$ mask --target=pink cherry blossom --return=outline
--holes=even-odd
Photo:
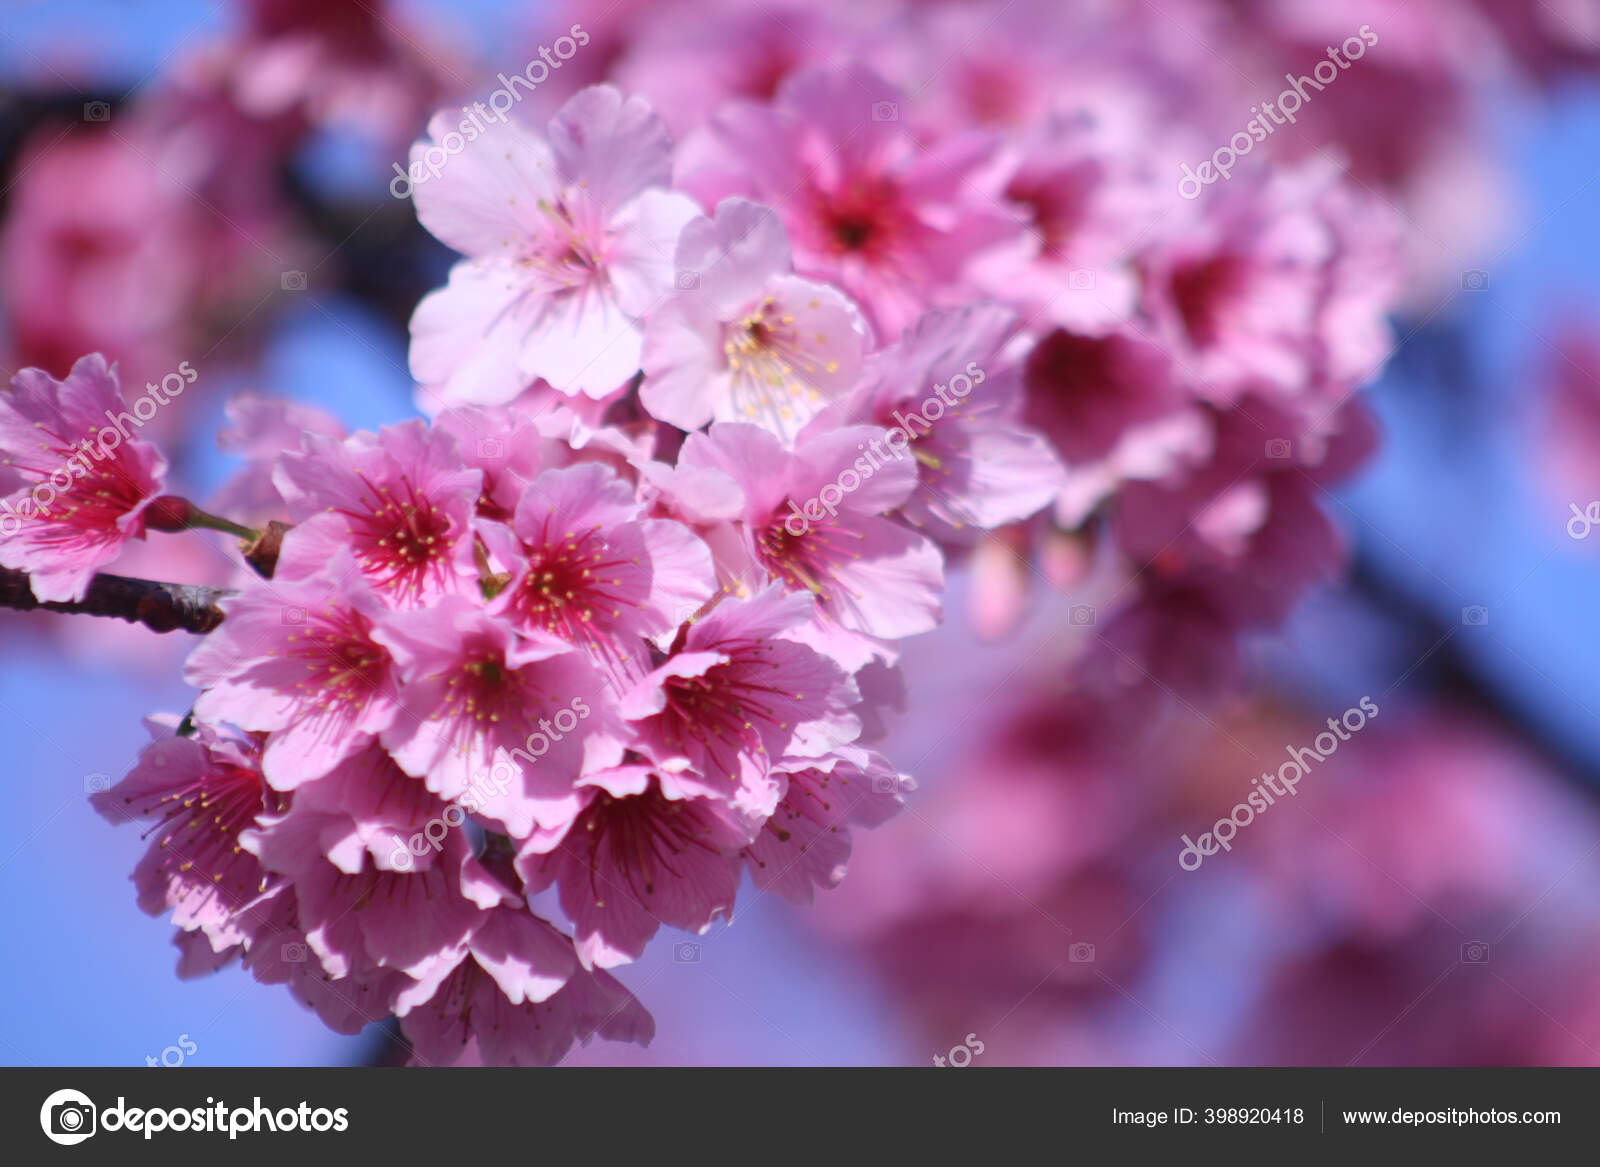
[[[1337,399],[1354,385],[1371,378],[1388,354],[1390,338],[1382,310],[1392,297],[1393,225],[1385,211],[1332,185],[1324,167],[1308,167],[1253,185],[1238,184],[1207,204],[1196,223],[1151,259],[1146,300],[1181,373],[1208,399],[1227,405],[1244,392],[1268,392],[1291,399]]]
[[[848,425],[809,432],[791,452],[770,432],[741,423],[722,423],[685,441],[674,485],[680,492],[696,481],[723,503],[736,506],[737,525],[710,531],[707,536],[719,558],[719,570],[752,592],[775,580],[791,591],[814,594],[823,640],[854,668],[875,650],[868,641],[900,638],[926,631],[937,623],[943,582],[941,558],[933,543],[885,514],[910,500],[918,478],[914,460],[885,440],[885,432],[877,427]],[[685,505],[697,505],[684,493]]]
[[[356,753],[393,722],[399,705],[391,658],[374,637],[374,623],[384,611],[363,580],[352,556],[346,551],[317,574],[298,581],[254,582],[223,602],[227,617],[222,627],[199,646],[186,663],[185,679],[204,690],[194,706],[197,718],[269,734],[262,758],[265,777],[276,789],[289,790],[325,774]]]
[[[483,803],[484,813],[505,823],[513,835],[524,836],[536,825],[567,822],[578,804],[572,785],[585,766],[615,761],[620,749],[607,735],[617,727],[601,676],[582,653],[547,633],[518,634],[510,625],[460,597],[447,597],[430,609],[387,616],[372,633],[395,659],[399,681],[397,713],[382,736],[385,745],[403,770],[425,780],[428,788],[449,801],[494,779],[504,790],[491,790]]]
[[[218,954],[243,941],[238,915],[274,879],[238,843],[240,832],[253,825],[258,815],[276,806],[278,796],[265,785],[260,768],[260,743],[256,739],[227,736],[206,726],[198,726],[192,736],[175,736],[176,719],[152,719],[149,726],[153,739],[128,775],[112,787],[91,797],[97,812],[114,823],[149,819],[152,844],[134,874],[141,909],[154,916],[171,911],[173,923],[186,932],[202,932]]]
[[[576,969],[570,944],[544,922],[523,911],[504,908],[494,911],[472,937],[466,953],[444,978],[423,980],[399,994],[396,1005],[404,1033],[414,1047],[414,1063],[449,1064],[460,1058],[474,1039],[483,1061],[497,1065],[553,1065],[563,1058],[575,1039],[586,1045],[596,1034],[609,1040],[648,1043],[654,1033],[654,1021],[630,992],[606,972]]]
[[[898,113],[905,96],[872,71],[856,65],[839,69],[805,71],[787,79],[771,105],[731,101],[714,116],[708,128],[687,141],[679,161],[679,181],[708,204],[739,193],[771,205],[784,219],[799,274],[839,285],[863,308],[881,334],[891,336],[910,326],[927,306],[956,304],[972,292],[967,266],[982,251],[1020,235],[1021,219],[995,192],[983,190],[984,169],[997,143],[979,133],[955,133],[923,153]]]
[[[434,427],[453,436],[464,464],[483,472],[483,488],[477,502],[478,515],[507,522],[514,514],[524,491],[543,468],[556,443],[545,440],[535,418],[514,407],[464,407],[447,409],[435,418]]]
[[[355,126],[377,137],[384,145],[402,142],[431,100],[453,84],[452,79],[465,64],[443,28],[419,23],[412,14],[382,0],[245,0],[245,29],[222,53],[234,100],[244,109],[259,117],[282,117],[294,112],[313,122]]]
[[[472,524],[482,486],[482,473],[466,466],[451,435],[416,421],[388,428],[376,435],[364,432],[342,442],[308,435],[304,451],[283,454],[273,480],[299,522],[284,540],[276,578],[293,580],[318,572],[342,547],[352,550],[366,579],[380,595],[391,597],[398,606],[419,606],[450,592],[475,588],[478,574]]]
[[[422,979],[454,965],[491,906],[518,901],[483,869],[458,833],[447,838],[437,863],[408,872],[379,870],[370,860],[354,872],[342,871],[316,849],[317,817],[292,810],[285,816],[268,816],[259,826],[242,834],[241,843],[268,868],[292,876],[299,926],[325,972],[333,979],[386,967]]]
[[[1370,453],[1375,439],[1373,424],[1362,403],[1351,401],[1328,422],[1328,433],[1296,429],[1295,415],[1251,397],[1234,409],[1214,416],[1215,447],[1208,460],[1165,481],[1130,483],[1119,495],[1115,518],[1118,540],[1134,561],[1208,590],[1219,605],[1245,623],[1277,622],[1310,586],[1332,577],[1344,560],[1344,540],[1325,512],[1324,487],[1343,478]],[[1293,438],[1264,435],[1295,434]]]
[[[1061,488],[1064,471],[1045,438],[1022,423],[1019,380],[1013,359],[1003,351],[1014,332],[1015,314],[994,305],[951,312],[932,310],[896,344],[874,355],[859,390],[826,423],[870,423],[904,435],[902,442],[889,448],[905,451],[917,469],[918,485],[899,510],[911,524],[943,539],[964,537],[970,528],[990,529],[1030,517],[1045,507]]]
[[[1024,371],[1027,420],[1047,435],[1066,463],[1066,475],[1056,502],[1056,518],[1066,527],[1076,527],[1126,481],[1164,479],[1209,453],[1212,437],[1208,419],[1175,375],[1172,359],[1164,349],[1129,330],[1114,330],[1098,337],[1059,328],[1042,337],[1027,355]]]
[[[1135,312],[1140,289],[1134,251],[1160,223],[1163,211],[1150,157],[1144,151],[1129,149],[1121,134],[1084,112],[1075,118],[1057,114],[1032,134],[1013,142],[1004,191],[1006,200],[1025,209],[1029,225],[1021,238],[982,257],[975,277],[990,295],[1024,309],[1029,316],[1083,331],[1100,332],[1126,322]]]
[[[811,602],[806,595],[787,594],[775,584],[749,599],[727,598],[691,626],[680,650],[623,696],[620,712],[637,727],[636,747],[662,768],[658,776],[668,797],[680,798],[694,794],[731,799],[761,815],[770,815],[780,794],[771,766],[789,757],[817,757],[857,737],[860,722],[849,710],[857,696],[849,679],[832,660],[796,641],[782,638],[807,620]]]
[[[492,548],[510,568],[510,579],[490,608],[526,632],[554,636],[585,649],[618,684],[634,681],[645,671],[644,640],[670,634],[711,597],[713,586],[710,551],[683,523],[645,518],[632,488],[604,465],[588,463],[545,472],[524,491],[510,527],[514,540],[491,534]]]
[[[281,453],[299,450],[303,434],[311,433],[342,441],[347,435],[340,421],[317,407],[300,402],[244,394],[230,400],[225,408],[229,425],[218,433],[218,448],[247,462],[213,497],[210,504],[212,511],[244,520],[289,519],[288,509],[271,476]]]
[[[675,133],[687,133],[731,99],[771,100],[786,77],[803,67],[823,65],[849,45],[845,34],[864,32],[883,14],[866,5],[835,9],[785,2],[753,8],[736,0],[712,0],[697,22],[684,21],[682,9],[656,4],[631,19],[629,52],[615,65],[615,75],[626,88],[651,95]]]
[[[559,831],[535,833],[517,859],[517,867],[529,894],[556,883],[563,912],[573,921],[578,954],[586,967],[610,968],[637,959],[662,924],[702,934],[718,916],[730,917],[740,877],[740,850],[752,840],[750,826],[729,804],[714,798],[671,798],[664,792],[674,785],[655,776],[648,765],[625,765],[591,775],[584,780],[585,807],[571,824]]]
[[[786,795],[743,854],[755,886],[781,894],[790,903],[811,904],[816,888],[831,889],[842,881],[851,850],[850,823],[877,826],[902,808],[904,792],[913,787],[909,779],[896,773],[881,756],[852,747],[843,747],[825,761],[788,769]]]
[[[25,484],[0,503],[0,565],[29,572],[34,596],[47,602],[82,598],[95,571],[113,561],[127,541],[145,536],[145,510],[160,495],[168,464],[156,447],[135,438],[140,422],[126,410],[114,370],[98,354],[79,359],[65,380],[57,381],[40,369],[25,369],[13,377],[9,393],[0,393],[0,461]]]
[[[293,812],[297,819],[313,822],[316,829],[298,833],[299,841],[349,875],[360,871],[369,854],[376,869],[406,872],[428,867],[442,850],[438,835],[452,824],[446,822],[447,802],[428,789],[423,781],[404,772],[377,741],[336,766],[327,775],[301,785],[294,793]],[[464,797],[461,808],[481,806]]]
[[[250,0],[237,23],[117,102],[112,125],[33,129],[0,233],[11,361],[61,370],[83,351],[175,367],[178,348],[208,370],[183,408],[96,445],[124,408],[111,365],[85,356],[64,382],[33,368],[0,398],[0,564],[16,606],[115,607],[151,585],[108,580],[71,604],[146,529],[169,532],[118,573],[149,574],[197,639],[183,678],[199,691],[179,731],[165,721],[130,773],[92,804],[112,821],[141,820],[149,850],[133,872],[140,907],[172,917],[181,977],[231,966],[284,990],[342,1035],[378,1024],[411,1063],[554,1064],[581,1041],[649,1041],[655,1023],[610,970],[647,960],[663,926],[702,934],[731,917],[741,882],[844,920],[864,965],[911,987],[907,1023],[937,1049],[987,1016],[991,1060],[1178,1059],[1148,1019],[1168,1011],[1225,1050],[1233,1016],[1275,1027],[1299,989],[1326,993],[1347,970],[1385,991],[1359,992],[1343,1016],[1360,1020],[1411,984],[1435,936],[1343,848],[1293,827],[1206,878],[1276,885],[1258,895],[1262,925],[1232,933],[1247,990],[1198,1027],[1174,997],[1161,921],[1215,909],[1218,882],[1165,884],[1170,862],[1146,863],[1239,775],[1211,737],[1278,742],[1285,727],[1239,699],[1250,638],[1284,623],[1345,561],[1344,512],[1325,493],[1372,456],[1374,416],[1359,393],[1389,355],[1406,256],[1396,221],[1433,222],[1455,243],[1471,236],[1485,165],[1459,159],[1484,71],[1542,82],[1594,54],[1504,5],[1377,0],[1384,48],[1197,198],[1172,188],[1267,92],[1254,78],[1321,62],[1334,18],[1275,0],[1063,5],[1049,0],[583,0],[537,21],[545,80],[487,79],[512,63],[457,60],[454,41],[403,44],[414,28],[379,0]],[[229,406],[222,451],[242,462],[206,508],[167,491],[168,466],[152,442],[214,383],[272,383],[301,321],[342,324],[351,298],[410,318],[406,421],[359,431],[311,404],[332,390],[296,370],[294,403],[250,395]],[[1417,779],[1427,748],[1381,796],[1395,822],[1434,817],[1490,860],[1484,874],[1400,829],[1320,806],[1386,868],[1454,904],[1495,904],[1515,858],[1483,816],[1508,804]],[[380,148],[387,211],[324,165],[349,127]],[[1559,470],[1576,482],[1594,394],[1564,385],[1555,422],[1569,422]],[[1587,1019],[1577,980],[1600,963],[1594,944],[1555,944],[1571,976],[1545,983]],[[453,253],[422,297],[417,279],[439,249],[404,241],[407,215]],[[1484,1047],[1567,1054],[1544,1033]],[[172,477],[209,479],[209,466],[174,457]]]

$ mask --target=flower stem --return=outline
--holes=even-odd
[[[192,528],[205,528],[233,535],[243,540],[254,542],[260,539],[262,532],[221,517],[212,515],[196,508],[189,523]]]

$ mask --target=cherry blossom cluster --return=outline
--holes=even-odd
[[[95,801],[108,819],[147,821],[152,846],[135,875],[142,908],[174,917],[186,973],[239,961],[263,982],[283,983],[341,1033],[394,1015],[419,1062],[552,1063],[577,1039],[649,1040],[650,1017],[609,971],[637,959],[662,924],[701,933],[731,914],[741,878],[802,904],[843,878],[852,828],[893,814],[912,782],[873,748],[895,703],[898,644],[941,623],[948,572],[969,565],[985,627],[1014,623],[1034,575],[1058,589],[1119,580],[1078,680],[1210,689],[1244,631],[1279,621],[1308,586],[1337,572],[1341,545],[1319,494],[1370,452],[1372,427],[1355,394],[1385,358],[1398,263],[1389,213],[1316,159],[1248,173],[1192,202],[1175,196],[1170,165],[1211,129],[1139,94],[1162,69],[1113,53],[1096,85],[1058,85],[1029,52],[974,90],[909,86],[908,62],[840,14],[806,24],[818,60],[764,24],[734,69],[701,69],[709,47],[649,41],[610,49],[620,81],[582,87],[548,119],[497,122],[412,192],[419,222],[461,257],[410,320],[410,365],[423,418],[353,435],[309,407],[238,401],[228,442],[249,464],[206,512],[166,491],[167,461],[149,441],[95,442],[123,402],[112,365],[84,356],[63,381],[27,369],[0,400],[0,445],[16,502],[49,483],[53,502],[0,529],[0,566],[28,573],[39,601],[75,602],[127,544],[151,531],[221,530],[246,539],[249,564],[184,669],[200,696],[183,719],[159,719],[134,771]],[[931,22],[938,35],[987,44],[978,5]],[[413,164],[437,152],[459,116],[447,108],[412,149]]]
[[[741,875],[798,903],[842,878],[852,824],[873,825],[895,811],[907,781],[861,741],[865,708],[855,675],[869,659],[893,659],[886,637],[927,626],[937,605],[938,553],[883,516],[913,488],[909,471],[829,529],[856,550],[829,555],[786,540],[768,479],[748,464],[767,432],[747,427],[682,451],[675,467],[654,459],[641,430],[586,428],[569,409],[463,408],[346,439],[304,429],[299,448],[271,459],[270,486],[290,522],[268,579],[246,575],[221,605],[226,619],[190,656],[185,676],[201,693],[187,720],[153,719],[153,740],[127,778],[94,799],[110,820],[149,819],[152,846],[135,875],[142,908],[174,916],[186,971],[207,971],[237,958],[265,983],[283,982],[340,1032],[396,1014],[419,1062],[452,1061],[474,1037],[482,1059],[523,1064],[558,1061],[574,1038],[648,1039],[650,1017],[605,970],[635,960],[662,923],[698,932],[731,913]],[[213,525],[212,517],[162,490],[166,463],[147,442],[124,441],[97,462],[74,457],[122,401],[113,369],[91,355],[62,382],[30,369],[0,401],[0,437],[13,469],[36,481],[60,480],[58,502],[0,537],[0,564],[28,572],[39,599],[77,601],[130,537]],[[925,589],[927,610],[908,626],[884,615],[897,571]],[[544,892],[574,929],[566,936],[528,906]],[[268,428],[282,418],[268,409],[246,424]]]

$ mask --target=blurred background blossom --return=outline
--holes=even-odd
[[[1033,424],[1063,453],[1068,477],[1048,518],[965,538],[943,627],[904,643],[905,687],[881,748],[920,783],[902,816],[855,841],[848,882],[805,912],[749,887],[734,923],[653,947],[622,978],[656,1013],[659,1037],[647,1050],[597,1042],[573,1063],[925,1064],[975,1035],[973,1064],[1594,1064],[1600,1061],[1600,724],[1594,695],[1600,505],[1600,85],[1600,3],[1396,0],[1360,12],[1295,0],[1052,3],[500,2],[17,0],[0,23],[0,366],[63,372],[80,353],[104,351],[136,386],[191,362],[198,382],[153,423],[195,496],[221,489],[241,511],[288,426],[351,431],[414,411],[406,321],[450,261],[388,184],[433,110],[479,97],[576,21],[592,42],[518,112],[537,123],[586,83],[608,78],[655,101],[684,144],[679,166],[714,196],[739,190],[737,101],[765,136],[830,117],[825,96],[784,88],[797,71],[853,60],[896,83],[881,112],[913,144],[951,130],[1000,136],[942,199],[963,229],[914,258],[937,270],[952,248],[1012,247],[951,295],[978,299],[1024,256],[1032,284],[1003,287],[1046,323],[1019,377]],[[150,707],[187,708],[171,637],[5,613],[0,688],[12,813],[0,855],[16,1000],[0,1036],[7,1064],[134,1064],[189,1035],[195,1064],[333,1064],[392,1059],[385,1033],[332,1037],[285,996],[260,994],[237,969],[181,985],[166,930],[135,913],[126,875],[144,844],[95,817],[87,798],[129,767]],[[1366,696],[1380,713],[1193,872],[1179,853],[1245,799],[1256,779]],[[1193,203],[1177,193],[1182,164],[1197,166],[1364,25],[1377,41]],[[141,546],[122,572],[226,583],[229,559],[175,539]],[[814,241],[818,202],[790,218],[799,262],[882,291],[893,272],[855,269]],[[868,199],[850,230],[895,228]],[[932,287],[896,287],[912,320]]]

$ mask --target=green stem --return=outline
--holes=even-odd
[[[194,508],[187,524],[192,528],[205,528],[236,536],[241,539],[253,542],[261,539],[261,532],[256,530]]]

